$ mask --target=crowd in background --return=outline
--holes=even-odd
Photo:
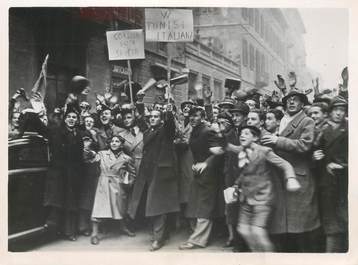
[[[188,240],[179,245],[179,249],[184,250],[206,247],[220,230],[228,236],[225,245],[237,252],[251,251],[256,252],[346,252],[348,248],[348,123],[347,68],[342,72],[343,82],[339,95],[332,97],[318,89],[318,83],[308,92],[295,87],[295,74],[290,73],[288,86],[280,75],[275,83],[279,90],[268,97],[255,93],[240,94],[240,80],[226,79],[226,97],[218,103],[212,103],[210,88],[203,93],[204,97],[180,102],[165,99],[150,105],[142,103],[145,91],[140,90],[132,96],[119,100],[120,96],[109,92],[97,96],[96,106],[92,106],[86,101],[79,101],[79,95],[90,82],[85,78],[77,75],[72,81],[74,87],[78,86],[83,88],[70,90],[64,106],[48,113],[43,102],[44,97],[40,89],[33,89],[29,98],[23,89],[19,89],[11,99],[9,109],[9,140],[38,134],[48,139],[51,156],[47,178],[44,204],[49,210],[47,225],[73,242],[81,234],[90,236],[90,242],[95,245],[100,243],[101,234],[105,233],[110,220],[115,220],[116,227],[125,235],[132,237],[145,220],[150,221],[152,227],[150,251],[160,249],[180,225],[189,232]],[[307,94],[314,92],[313,102],[309,102]]]

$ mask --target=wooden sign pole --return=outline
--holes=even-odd
[[[170,103],[171,87],[170,83],[171,75],[171,66],[172,52],[170,48],[171,43],[167,43],[167,75],[168,91],[168,104]]]
[[[130,60],[127,60],[128,72],[128,79],[129,83],[130,95],[131,104],[134,105],[133,95],[132,90],[132,85],[131,76],[132,72]]]

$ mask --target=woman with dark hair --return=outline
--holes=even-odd
[[[44,201],[44,205],[50,207],[50,214],[47,220],[47,226],[56,226],[58,232],[63,233],[69,241],[76,241],[79,197],[83,171],[83,145],[82,138],[78,130],[77,126],[79,118],[79,112],[74,108],[68,107],[64,116],[63,124],[60,127],[53,130],[49,135],[49,143],[51,155],[50,165],[46,182],[46,188]]]
[[[92,228],[91,243],[95,245],[99,244],[98,230],[99,222],[104,219],[110,219],[121,220],[120,224],[122,232],[123,232],[129,236],[136,236],[133,232],[129,231],[124,221],[127,214],[128,200],[128,187],[134,182],[135,176],[135,171],[133,159],[123,152],[124,138],[115,135],[107,140],[109,140],[109,149],[97,153],[92,152],[93,156],[94,156],[93,161],[100,161],[100,174],[94,200],[92,215]]]

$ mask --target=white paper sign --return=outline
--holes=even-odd
[[[142,28],[137,30],[132,30],[110,31],[106,31],[108,50],[109,56],[109,60],[120,60],[141,59],[145,59],[144,46],[144,38]]]
[[[193,15],[192,10],[178,9],[165,9],[145,8],[145,21],[146,37],[146,41],[157,42],[192,42],[194,38],[193,19]]]

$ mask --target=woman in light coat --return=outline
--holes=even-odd
[[[124,139],[119,136],[112,136],[110,139],[109,149],[107,150],[101,151],[94,155],[93,161],[100,161],[100,169],[101,171],[96,191],[92,213],[92,228],[91,243],[95,245],[99,244],[98,227],[100,220],[105,219],[110,219],[121,220],[120,224],[122,232],[123,232],[129,236],[136,236],[133,232],[129,231],[123,219],[126,217],[128,202],[128,188],[134,182],[135,176],[135,171],[133,159],[124,153],[123,150]]]

